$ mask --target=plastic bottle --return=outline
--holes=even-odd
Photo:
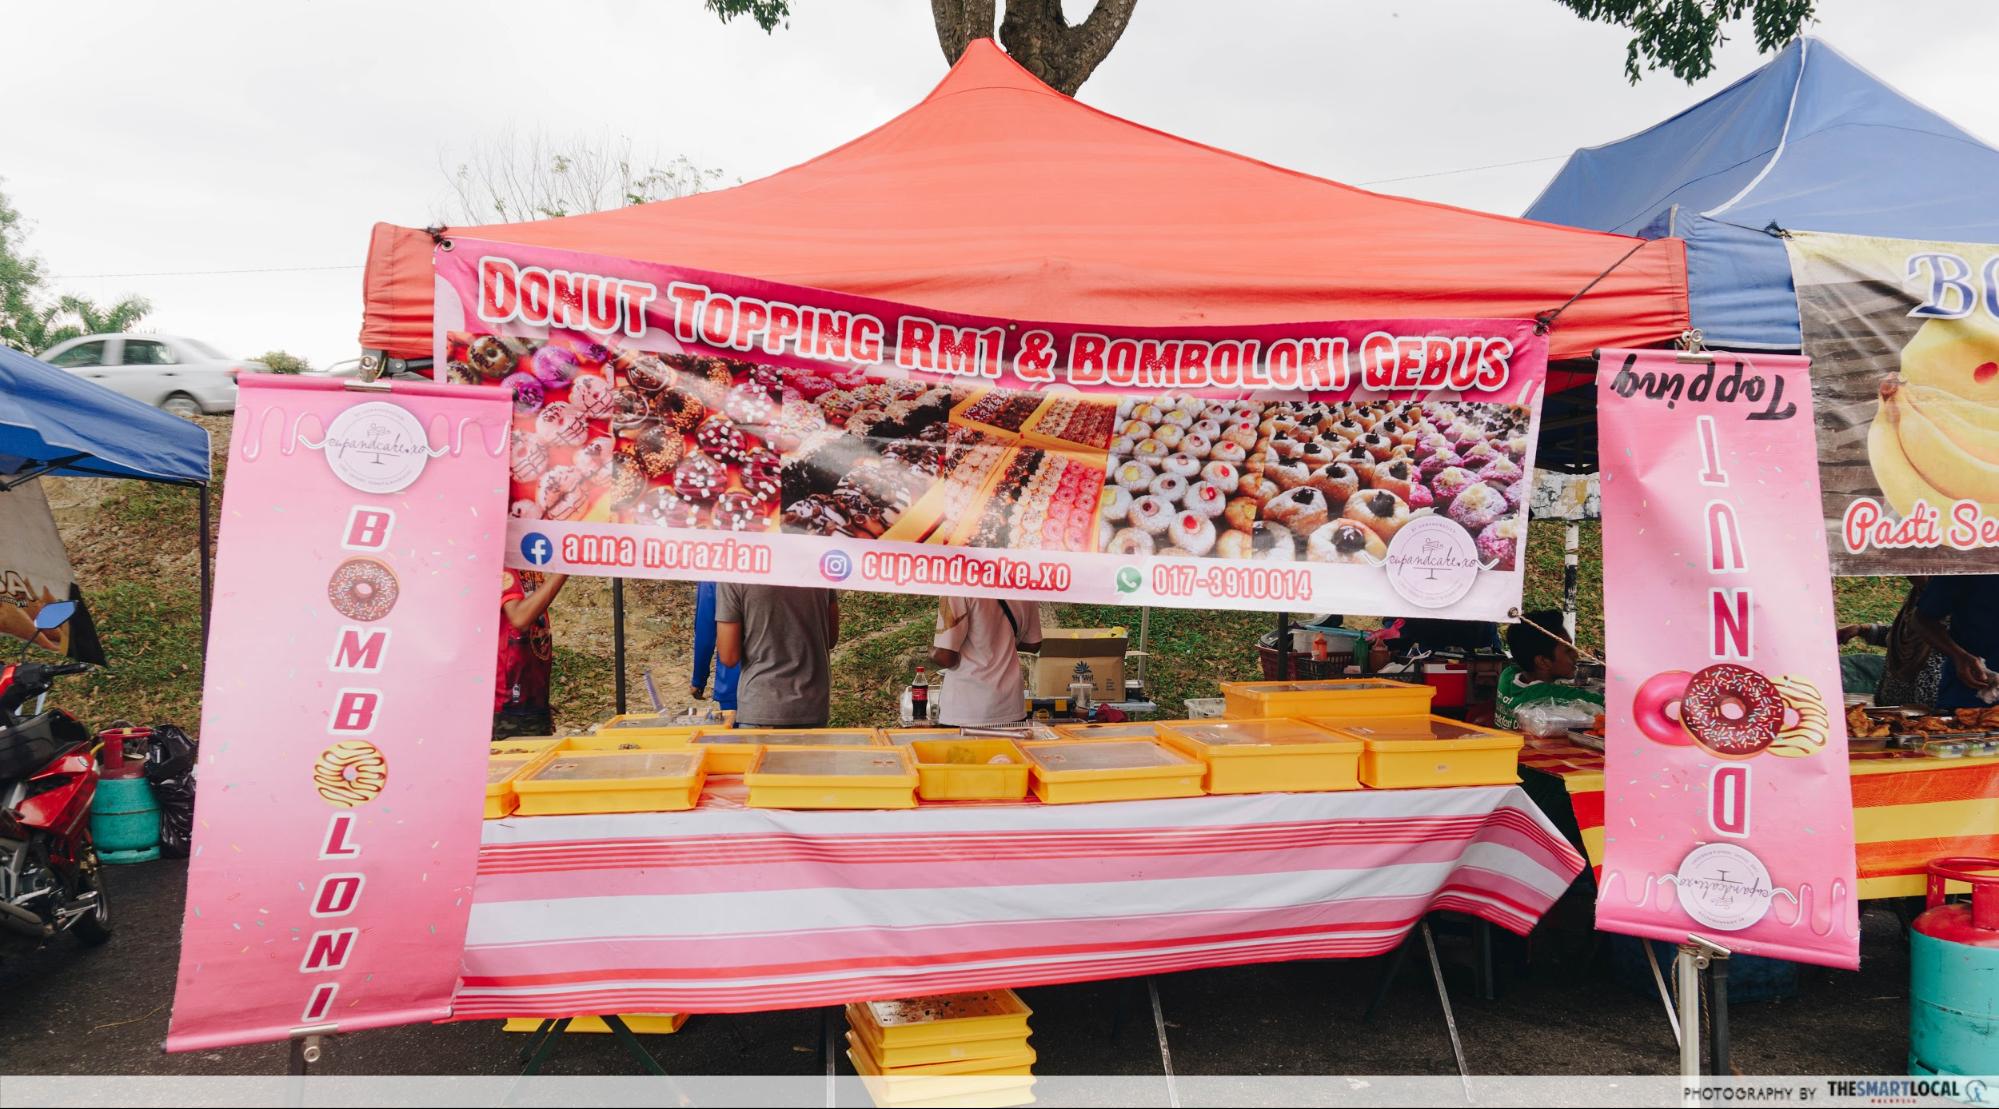
[[[1328,660],[1329,648],[1328,640],[1323,632],[1315,632],[1312,642],[1312,659],[1317,662],[1324,662]]]
[[[929,722],[929,681],[924,667],[919,666],[916,671],[916,677],[910,688],[911,715],[914,722],[920,725]]]

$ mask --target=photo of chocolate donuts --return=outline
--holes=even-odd
[[[786,427],[812,427],[809,419],[786,425],[779,417],[809,404],[802,394],[786,388],[782,369],[714,356],[610,348],[596,339],[560,331],[545,339],[450,333],[447,364],[465,367],[466,377],[510,391],[515,405],[509,448],[512,503],[522,518],[618,522],[737,531],[773,531],[780,508],[779,465],[775,440]],[[647,494],[662,491],[671,495],[669,500]]]
[[[366,623],[383,619],[393,610],[399,596],[400,586],[395,573],[383,561],[366,557],[354,557],[344,561],[334,570],[327,587],[328,599],[335,611],[345,618]]]

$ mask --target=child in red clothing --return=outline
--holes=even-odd
[[[503,571],[503,582],[492,739],[497,740],[515,736],[547,736],[553,732],[549,695],[552,660],[552,640],[547,610],[566,580],[566,575],[507,569]]]

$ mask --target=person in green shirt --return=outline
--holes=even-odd
[[[1527,613],[1525,619],[1507,629],[1506,640],[1512,663],[1500,674],[1495,712],[1495,724],[1505,729],[1517,729],[1517,709],[1534,703],[1567,702],[1587,704],[1600,712],[1604,703],[1602,695],[1566,683],[1575,679],[1577,655],[1575,648],[1534,626],[1560,627],[1563,617],[1558,610]]]

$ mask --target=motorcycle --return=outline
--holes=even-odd
[[[0,928],[42,941],[67,931],[89,946],[100,944],[111,938],[111,918],[88,822],[99,777],[90,730],[59,707],[42,711],[41,702],[56,678],[89,670],[88,663],[29,663],[25,647],[19,660],[0,668]],[[34,621],[38,633],[57,630],[73,616],[77,605],[68,601],[45,604]],[[37,701],[34,710],[23,711],[31,700]]]

